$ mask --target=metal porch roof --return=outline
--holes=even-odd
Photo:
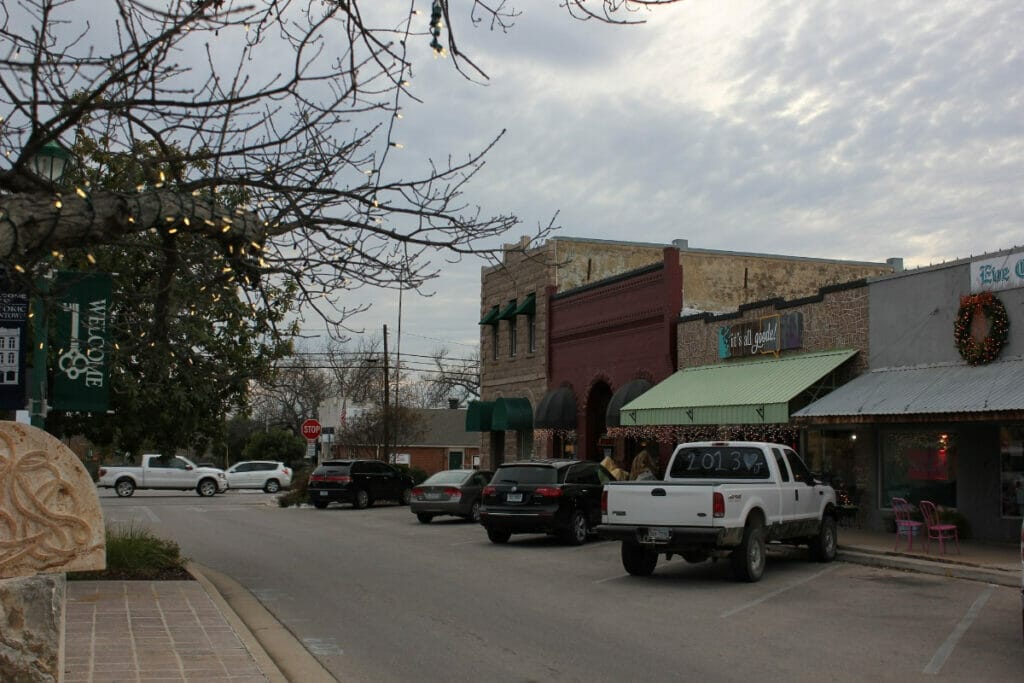
[[[1024,356],[972,367],[966,364],[950,363],[877,369],[860,376],[819,400],[794,413],[797,418],[853,416],[993,412],[1024,410]]]
[[[728,363],[690,368],[679,371],[621,408],[621,422],[623,426],[644,425],[757,424],[790,422],[789,402],[855,355],[857,350],[846,349],[735,363]]]

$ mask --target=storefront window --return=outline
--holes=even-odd
[[[915,503],[925,499],[945,507],[956,507],[956,462],[957,458],[956,433],[934,430],[884,432],[882,436],[882,507],[888,507],[893,497],[901,497]]]
[[[1024,426],[1011,426],[1000,428],[1001,495],[1001,514],[1005,517],[1019,517],[1024,516]]]

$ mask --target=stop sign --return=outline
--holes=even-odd
[[[315,440],[320,436],[321,430],[321,426],[318,420],[314,419],[306,419],[301,426],[301,433],[308,440]]]

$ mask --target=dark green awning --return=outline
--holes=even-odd
[[[608,406],[606,413],[606,427],[617,427],[622,426],[620,414],[621,408],[643,394],[652,387],[652,383],[644,379],[634,379],[621,387],[613,394]]]
[[[515,318],[517,305],[515,300],[512,300],[507,307],[503,309],[498,317],[498,320],[511,320]]]
[[[533,315],[535,312],[535,305],[536,299],[535,294],[529,294],[515,310],[514,315]]]
[[[478,324],[481,325],[493,324],[497,324],[499,317],[499,307],[496,305],[489,311],[485,314]]]
[[[494,409],[492,415],[491,427],[493,431],[505,431],[509,430],[524,431],[533,430],[533,412],[529,400],[525,398],[498,398],[494,403]]]
[[[575,430],[577,425],[576,404],[575,397],[571,389],[567,387],[561,387],[548,392],[542,399],[535,412],[534,423],[537,429],[558,429]]]
[[[487,401],[470,401],[467,407],[465,431],[470,432],[478,432],[491,431],[492,415],[495,403]]]

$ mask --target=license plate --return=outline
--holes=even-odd
[[[671,535],[670,529],[662,527],[655,527],[647,529],[647,533],[644,539],[647,542],[666,542],[670,539]]]
[[[326,491],[321,491],[320,494],[320,496],[327,496],[328,494],[328,492]]]
[[[425,500],[440,500],[443,498],[443,494],[434,492],[436,493],[425,493]]]
[[[509,493],[506,497],[506,502],[511,503],[521,503],[523,499],[523,493]]]

